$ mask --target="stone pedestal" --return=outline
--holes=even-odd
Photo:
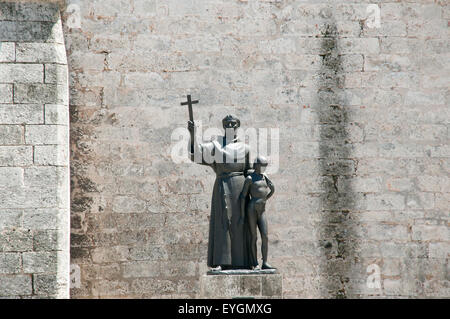
[[[200,278],[200,292],[197,298],[253,298],[257,299],[276,298],[282,298],[282,275],[274,272],[268,272],[234,271],[221,271],[223,272],[214,273],[210,272]]]

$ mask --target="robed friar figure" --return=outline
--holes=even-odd
[[[199,164],[210,166],[216,174],[211,203],[211,212],[210,221],[207,265],[215,270],[230,269],[248,269],[248,256],[245,237],[245,228],[240,212],[240,194],[243,188],[247,172],[251,167],[249,159],[249,146],[237,138],[237,130],[240,126],[240,120],[231,115],[227,115],[222,121],[226,136],[217,136],[208,142],[200,143],[196,140],[195,127],[193,120],[188,121],[188,128],[190,135],[189,151],[191,160]]]

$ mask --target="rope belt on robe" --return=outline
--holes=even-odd
[[[231,191],[228,187],[227,183],[225,181],[226,178],[243,175],[245,174],[242,172],[227,172],[229,173],[224,173],[217,175],[218,180],[219,178],[218,184],[219,190],[219,194],[223,194],[222,201],[222,207],[226,209],[226,214],[222,214],[223,221],[223,225],[226,232],[230,227],[232,214]]]

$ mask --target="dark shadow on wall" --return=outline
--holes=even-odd
[[[321,39],[322,63],[319,72],[317,97],[318,117],[320,128],[319,150],[320,154],[320,174],[323,180],[323,193],[321,199],[321,220],[319,228],[320,247],[323,253],[320,268],[323,297],[330,298],[344,298],[355,297],[351,290],[352,266],[357,258],[355,254],[357,242],[355,238],[356,214],[354,210],[356,198],[351,186],[351,177],[354,173],[355,164],[351,157],[351,143],[348,136],[349,122],[349,117],[343,84],[344,74],[342,59],[339,49],[339,36],[334,18],[330,17],[325,23]]]

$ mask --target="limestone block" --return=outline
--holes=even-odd
[[[200,291],[197,297],[200,298],[252,298],[282,298],[282,283],[283,279],[281,274],[268,274],[266,275],[203,275],[200,279]]]

